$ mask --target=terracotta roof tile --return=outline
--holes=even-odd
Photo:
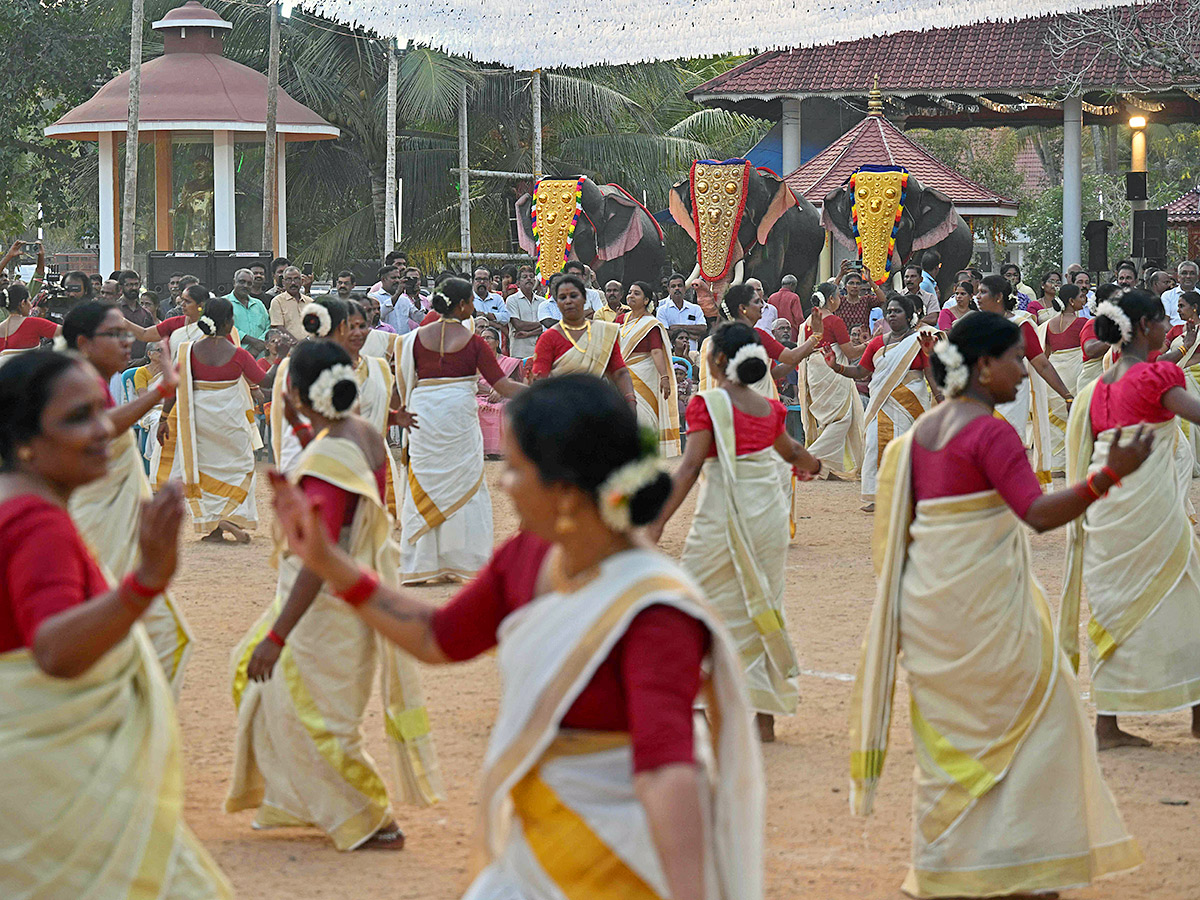
[[[942,163],[904,134],[882,116],[870,115],[824,150],[784,178],[794,191],[820,207],[826,195],[843,184],[858,167],[866,164],[903,166],[925,186],[937,189],[948,195],[965,214],[970,214],[971,207],[1000,207],[1016,213],[1018,202],[1004,197],[969,179]]]
[[[1200,224],[1200,188],[1193,188],[1166,205],[1168,225]]]

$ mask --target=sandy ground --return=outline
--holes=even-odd
[[[315,898],[458,898],[469,883],[471,842],[477,810],[476,781],[497,702],[497,672],[491,656],[463,665],[424,669],[428,706],[448,792],[448,801],[428,810],[397,809],[408,845],[401,853],[379,851],[338,854],[323,835],[303,830],[251,831],[252,813],[225,814],[222,809],[230,769],[235,716],[228,673],[229,652],[274,593],[275,575],[268,564],[270,508],[264,477],[257,480],[261,527],[251,546],[211,546],[188,534],[176,590],[197,637],[179,707],[186,756],[187,820],[227,873],[240,896],[276,900]],[[798,532],[788,556],[787,616],[803,669],[799,715],[777,721],[777,742],[764,748],[768,788],[766,882],[768,898],[897,898],[908,860],[912,761],[905,683],[900,679],[890,755],[872,818],[852,818],[847,806],[847,721],[850,684],[874,591],[869,548],[871,517],[859,512],[857,484],[803,485],[797,502]],[[1190,739],[1186,712],[1168,716],[1124,719],[1133,730],[1154,740],[1153,748],[1116,750],[1101,756],[1104,771],[1128,825],[1142,845],[1147,861],[1140,869],[1067,894],[1071,897],[1169,900],[1200,897],[1196,873],[1200,871],[1200,741]],[[1051,596],[1056,598],[1061,579],[1064,539],[1061,532],[1033,538],[1035,568]],[[499,542],[516,529],[511,506],[496,487],[501,463],[487,463]],[[679,554],[692,512],[690,501],[670,524],[662,543],[667,553]],[[385,760],[379,711],[373,707],[365,726],[376,759]],[[451,588],[422,588],[421,595],[438,603],[451,596]]]

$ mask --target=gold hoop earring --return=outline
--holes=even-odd
[[[18,449],[18,458],[23,462],[29,463],[33,457],[33,451],[28,447],[22,447]]]
[[[555,533],[560,536],[570,534],[576,531],[577,525],[575,519],[564,512],[559,514],[555,523]]]

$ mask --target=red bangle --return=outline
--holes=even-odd
[[[1094,494],[1094,490],[1090,484],[1086,482],[1079,482],[1072,486],[1073,491],[1084,500],[1089,503],[1099,499],[1098,495]]]
[[[345,602],[356,608],[364,604],[376,591],[380,584],[380,579],[377,573],[365,568],[360,571],[360,577],[348,588],[337,593]]]
[[[286,641],[283,637],[279,636],[275,630],[271,629],[266,635],[266,639],[281,649],[285,646]]]
[[[176,395],[176,388],[173,386],[168,388],[164,383],[160,382],[156,385],[155,389],[159,396],[164,400],[168,399]]]
[[[1101,492],[1094,483],[1095,478],[1101,473],[1093,472],[1087,478],[1086,483],[1089,490],[1097,500],[1102,498],[1108,492]]]
[[[1113,482],[1113,486],[1121,486],[1121,481],[1116,472],[1110,466],[1106,465],[1101,468],[1101,473],[1107,476]]]
[[[138,597],[147,600],[151,600],[160,594],[165,589],[165,585],[161,587],[150,587],[140,582],[134,572],[130,572],[124,578],[121,583],[121,587]]]

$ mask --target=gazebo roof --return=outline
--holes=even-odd
[[[806,163],[784,178],[791,188],[819,207],[828,194],[839,187],[862,165],[901,165],[925,186],[939,190],[950,197],[962,215],[1015,216],[1019,207],[1017,201],[999,195],[945,165],[905,135],[880,114],[872,114]]]
[[[1050,15],[1010,22],[986,22],[963,26],[899,32],[877,37],[760,54],[688,92],[692,100],[778,120],[781,98],[824,97],[841,99],[865,109],[866,87],[877,78],[880,90],[888,97],[888,115],[908,117],[907,126],[1059,123],[1058,100],[1068,73],[1082,71],[1086,122],[1119,121],[1132,109],[1139,111],[1163,103],[1164,109],[1153,110],[1155,122],[1197,121],[1200,109],[1191,85],[1177,85],[1169,74],[1149,66],[1131,68],[1114,53],[1085,46],[1068,49],[1060,60],[1052,54],[1053,36],[1066,17]],[[1172,12],[1168,3],[1151,3],[1135,8],[1143,24],[1170,28]]]
[[[214,12],[191,0],[154,23],[153,29],[165,32],[165,54],[142,65],[138,131],[223,131],[265,133],[267,76],[222,56],[221,34],[231,26]],[[104,85],[91,98],[45,129],[48,137],[79,140],[97,140],[100,132],[125,132],[128,106],[129,72],[122,73]],[[292,141],[336,139],[340,130],[279,89],[276,127],[281,138]]]
[[[1194,187],[1166,205],[1168,226],[1182,226],[1196,224],[1200,224],[1200,188]]]

